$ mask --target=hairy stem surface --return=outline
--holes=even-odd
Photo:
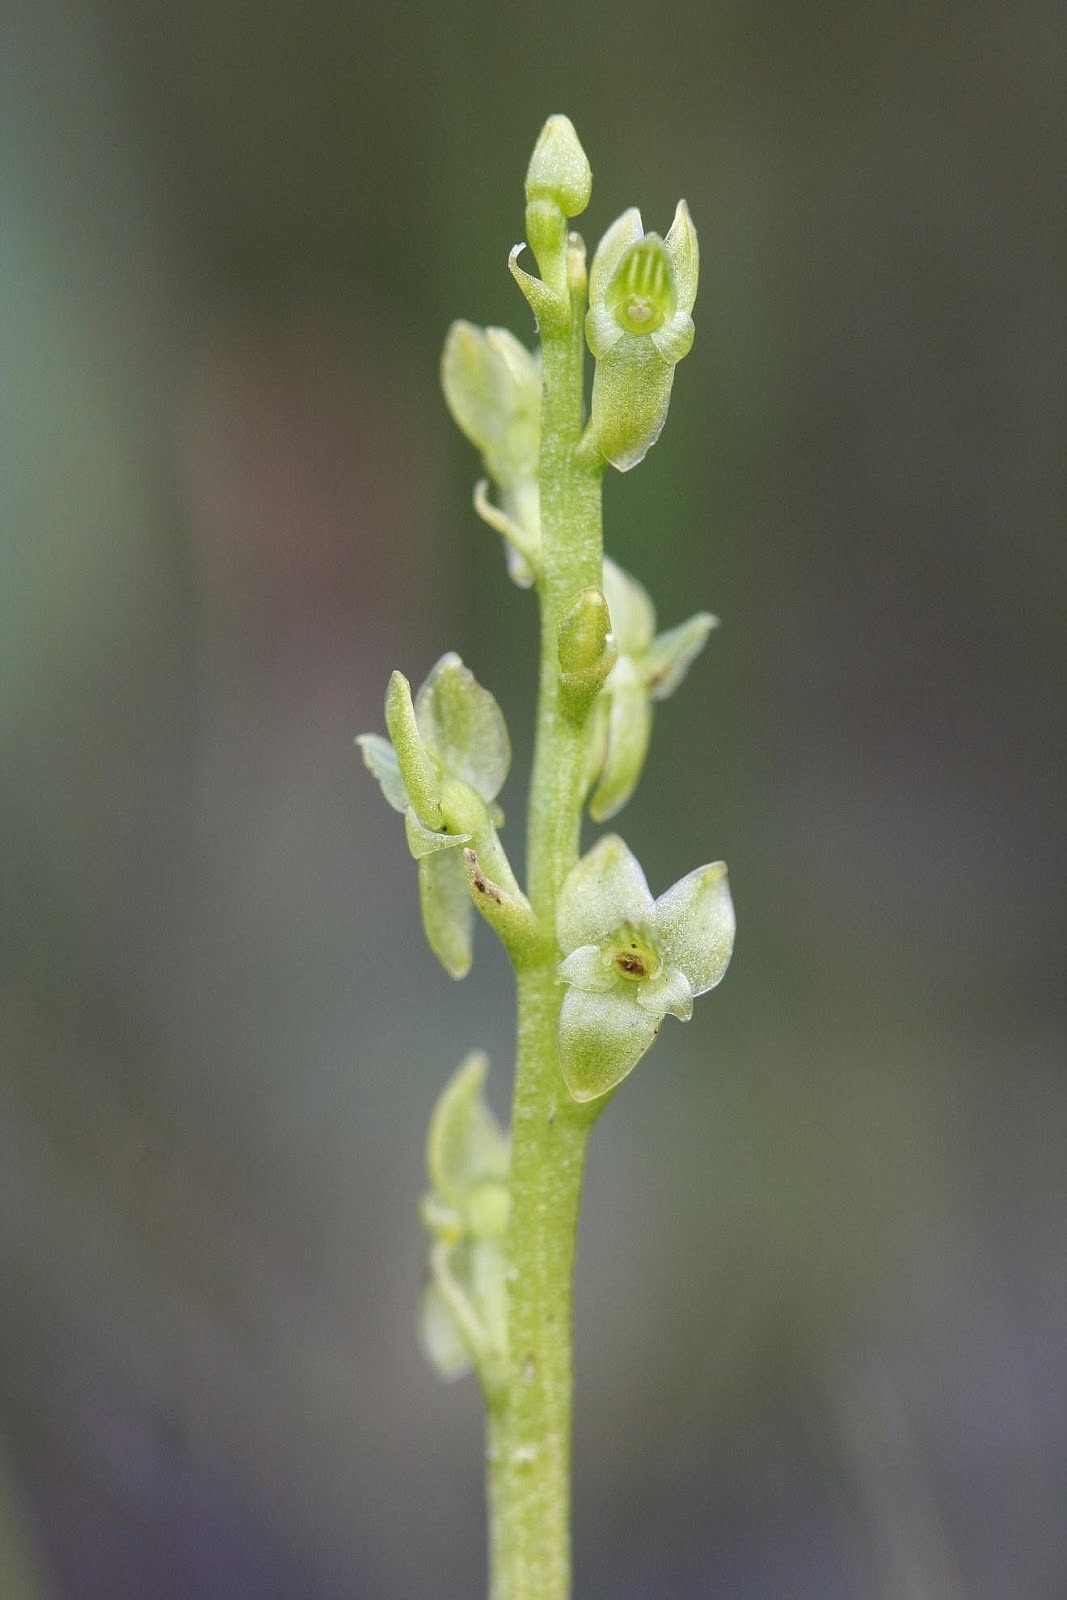
[[[601,468],[579,458],[583,403],[585,279],[583,251],[576,242],[569,247],[569,316],[557,326],[542,328],[543,381],[540,481],[544,573],[539,584],[541,611],[541,661],[535,749],[528,816],[527,889],[542,934],[539,943],[518,963],[518,1049],[512,1123],[511,1218],[508,1239],[509,1358],[505,1383],[489,1397],[487,1468],[490,1532],[491,1600],[567,1600],[570,1595],[570,1449],[572,1394],[572,1295],[578,1213],[587,1139],[602,1103],[578,1106],[565,1091],[557,1054],[557,1030],[562,991],[556,980],[555,912],[559,888],[578,858],[587,726],[563,702],[559,675],[558,635],[561,616],[580,590],[602,582]]]

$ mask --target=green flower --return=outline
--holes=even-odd
[[[421,1219],[433,1241],[430,1254],[431,1275],[422,1294],[419,1319],[420,1344],[430,1364],[445,1379],[458,1377],[504,1348],[506,1320],[506,1294],[503,1240],[511,1207],[508,1188],[509,1142],[484,1099],[488,1060],[482,1052],[472,1052],[460,1064],[437,1101],[430,1123],[425,1154],[431,1190],[422,1198]]]
[[[699,254],[696,234],[685,201],[679,201],[674,220],[665,240],[644,231],[640,211],[631,207],[607,231],[594,254],[589,280],[590,307],[585,324],[588,345],[596,359],[591,410],[590,434],[599,452],[622,472],[636,466],[655,442],[665,423],[676,364],[689,352],[695,335],[691,313],[697,293]]]
[[[567,985],[559,1017],[559,1056],[566,1084],[575,1101],[593,1101],[618,1086],[650,1047],[666,1013],[688,1021],[696,997],[720,983],[733,950],[735,919],[724,863],[701,866],[654,901],[639,863],[619,836],[606,835],[581,859],[563,884],[557,908],[557,938],[565,957],[557,969],[557,980]]]
[[[540,441],[541,375],[539,356],[527,350],[509,331],[499,328],[483,329],[459,320],[449,330],[442,357],[441,379],[446,401],[456,423],[481,453],[486,472],[499,491],[500,507],[489,502],[485,478],[475,489],[475,507],[481,517],[504,537],[510,575],[522,587],[530,587],[540,566],[540,517],[538,471]]]
[[[450,975],[461,979],[470,969],[473,913],[462,847],[471,842],[489,870],[518,894],[494,832],[504,819],[495,801],[510,766],[510,748],[505,720],[494,697],[482,687],[454,652],[439,659],[413,701],[408,680],[397,671],[392,675],[385,703],[390,739],[371,734],[358,737],[365,763],[378,780],[388,803],[404,815],[409,849],[417,861],[421,908],[428,942]]]
[[[678,626],[657,634],[655,611],[647,591],[636,579],[605,557],[603,580],[618,657],[606,680],[598,706],[599,740],[593,747],[599,762],[599,780],[588,809],[595,820],[603,821],[615,815],[629,799],[638,780],[648,749],[652,723],[652,701],[666,699],[679,685],[719,619],[702,611]]]

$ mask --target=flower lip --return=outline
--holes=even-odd
[[[614,970],[623,979],[632,983],[640,983],[656,977],[661,969],[662,963],[656,943],[649,929],[643,923],[627,920],[616,931],[611,940],[611,953]]]

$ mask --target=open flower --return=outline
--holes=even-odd
[[[521,588],[532,584],[540,563],[540,520],[538,474],[541,403],[541,372],[539,355],[529,352],[514,335],[502,328],[483,328],[458,320],[449,329],[442,356],[441,382],[448,407],[461,430],[480,451],[487,475],[497,487],[501,505],[495,507],[489,500],[485,478],[476,487],[474,501],[478,514],[504,538],[510,575]]]
[[[641,773],[649,745],[652,723],[652,702],[667,698],[679,685],[719,619],[707,612],[700,612],[674,628],[656,634],[656,613],[647,591],[635,578],[605,557],[603,571],[603,587],[618,655],[605,683],[597,714],[602,722],[599,746],[594,747],[600,761],[599,776],[589,807],[593,820],[604,821],[616,814],[629,799]]]
[[[481,686],[456,653],[450,652],[438,661],[412,701],[409,682],[398,671],[392,675],[385,705],[390,739],[372,734],[358,736],[364,761],[379,782],[387,802],[404,815],[409,850],[418,863],[420,901],[428,943],[451,976],[461,979],[470,968],[473,913],[461,847],[471,842],[495,869],[502,870],[495,832],[503,817],[494,803],[510,764],[510,747],[504,717],[492,694]]]
[[[508,1189],[509,1141],[487,1105],[484,1091],[489,1059],[481,1052],[472,1052],[460,1064],[440,1096],[430,1122],[426,1152],[430,1191],[423,1196],[419,1213],[431,1239],[430,1274],[420,1303],[419,1332],[423,1352],[442,1378],[455,1378],[470,1370],[472,1363],[505,1345],[506,1293],[503,1239],[511,1206]]]
[[[697,291],[699,256],[696,232],[684,201],[679,201],[671,228],[664,240],[654,233],[644,233],[640,212],[633,207],[617,218],[599,243],[590,270],[586,338],[596,360],[591,410],[591,434],[599,452],[622,472],[636,465],[656,441],[666,419],[676,363],[690,351],[694,335],[692,311]]]
[[[574,1100],[593,1101],[618,1086],[650,1047],[666,1013],[688,1021],[696,997],[720,983],[733,950],[735,921],[725,865],[719,862],[696,869],[654,901],[639,863],[619,836],[607,835],[578,862],[562,886],[557,909],[557,938],[564,957],[557,970],[557,980],[567,985],[559,1020],[559,1053],[564,1078]]]

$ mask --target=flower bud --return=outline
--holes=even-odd
[[[558,656],[562,683],[576,704],[576,709],[585,710],[615,665],[618,653],[607,601],[602,591],[594,586],[581,590],[562,617],[558,634]]]
[[[546,200],[553,201],[566,218],[573,218],[585,210],[590,200],[592,179],[590,165],[572,123],[565,115],[557,114],[548,118],[540,134],[531,158],[526,176],[525,191],[527,201]]]

